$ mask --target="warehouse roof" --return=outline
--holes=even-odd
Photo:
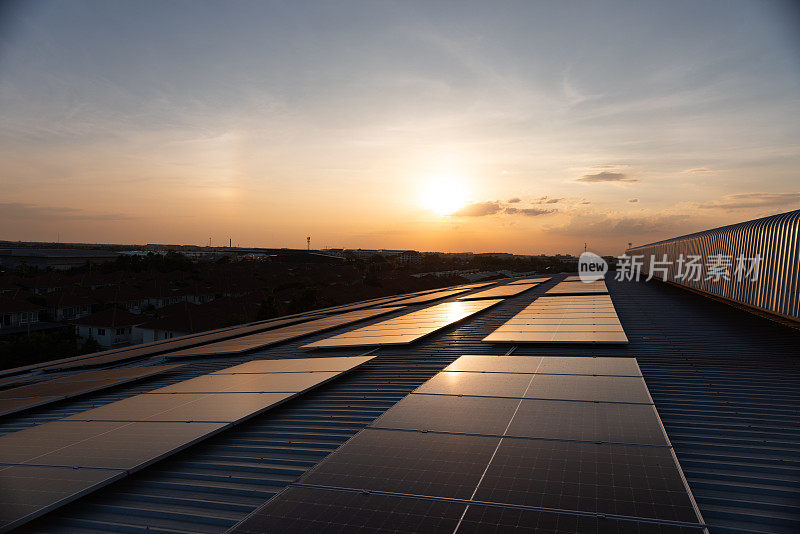
[[[794,532],[800,524],[798,497],[800,433],[798,429],[800,403],[800,335],[798,331],[659,282],[619,282],[607,278],[608,290],[629,341],[628,345],[499,345],[481,342],[484,338],[564,278],[563,275],[405,346],[317,351],[302,347],[327,337],[439,304],[432,302],[409,306],[386,315],[241,354],[169,360],[184,365],[153,377],[57,402],[0,419],[0,433],[9,434],[251,360],[368,354],[376,357],[354,371],[238,425],[225,430],[61,508],[52,511],[27,526],[31,531],[84,530],[143,532],[224,532],[310,469],[406,395],[462,355],[467,354],[570,356],[586,355],[635,357],[695,499],[711,532]],[[5,387],[73,374],[75,371],[14,375]],[[166,356],[159,354],[118,363],[118,369],[163,363]],[[456,301],[460,294],[444,299]]]

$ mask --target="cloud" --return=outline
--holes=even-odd
[[[499,202],[495,201],[474,203],[466,206],[458,210],[452,214],[453,216],[470,217],[477,217],[491,215],[498,213],[502,209]]]
[[[800,192],[788,193],[779,193],[752,192],[748,193],[743,193],[727,195],[720,200],[706,202],[697,204],[697,207],[703,209],[724,209],[729,210],[755,208],[789,207],[800,204]]]
[[[596,174],[589,174],[577,179],[577,181],[590,183],[609,182],[639,182],[639,180],[622,173],[616,172],[610,172],[604,171]]]
[[[544,196],[538,198],[533,201],[534,204],[554,204],[559,203],[567,199],[563,198],[549,198],[548,196]]]
[[[507,214],[514,215],[518,214],[528,216],[536,216],[543,215],[555,212],[557,210],[549,209],[543,209],[533,208],[521,209],[510,207],[503,210]]]
[[[517,197],[515,197],[508,200],[507,203],[517,203],[521,202],[521,198]]]
[[[16,220],[95,220],[99,221],[122,220],[131,220],[137,218],[129,215],[117,213],[94,213],[80,209],[64,207],[39,206],[21,203],[0,203],[0,215],[3,219]]]
[[[637,198],[632,198],[627,200],[628,203],[638,203],[639,201],[639,199]]]
[[[703,167],[694,168],[688,169],[681,171],[681,173],[688,174],[709,174],[717,172],[717,170],[709,168]]]

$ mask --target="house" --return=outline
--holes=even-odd
[[[79,295],[72,292],[60,291],[57,291],[41,296],[46,302],[46,309],[49,320],[56,321],[68,321],[86,316],[91,313],[92,305],[91,299],[86,296]]]
[[[132,314],[128,311],[116,308],[110,308],[69,322],[75,326],[76,334],[84,339],[94,338],[101,347],[109,347],[121,345],[141,343],[141,339],[134,331],[134,327],[147,320],[141,316]]]
[[[27,266],[42,270],[50,269],[57,270],[66,270],[85,265],[103,263],[116,260],[118,254],[114,252],[99,250],[73,249],[46,249],[24,248],[11,248],[7,249],[0,249],[0,265],[11,268]]]
[[[16,298],[10,294],[0,295],[0,329],[9,329],[29,326],[39,323],[39,315],[44,309],[42,306],[36,305],[20,298]]]

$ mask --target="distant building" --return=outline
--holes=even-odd
[[[0,249],[0,265],[10,268],[14,268],[22,266],[27,266],[42,270],[50,268],[56,270],[66,270],[81,266],[88,263],[95,264],[113,261],[119,256],[115,252],[96,250],[70,249],[51,249],[16,248],[12,249]]]
[[[142,323],[146,320],[140,316],[135,315],[121,309],[112,308],[71,321],[75,327],[77,335],[84,339],[94,338],[101,347],[110,347],[120,345],[141,343],[141,339],[134,334],[133,327]]]

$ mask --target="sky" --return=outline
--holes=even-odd
[[[474,2],[466,1],[209,2],[193,1],[0,1],[0,239],[75,242],[204,244],[303,248],[311,235],[313,247],[378,248],[452,252],[581,253],[584,247],[601,254],[621,254],[629,242],[639,244],[800,208],[800,7],[793,1]]]

